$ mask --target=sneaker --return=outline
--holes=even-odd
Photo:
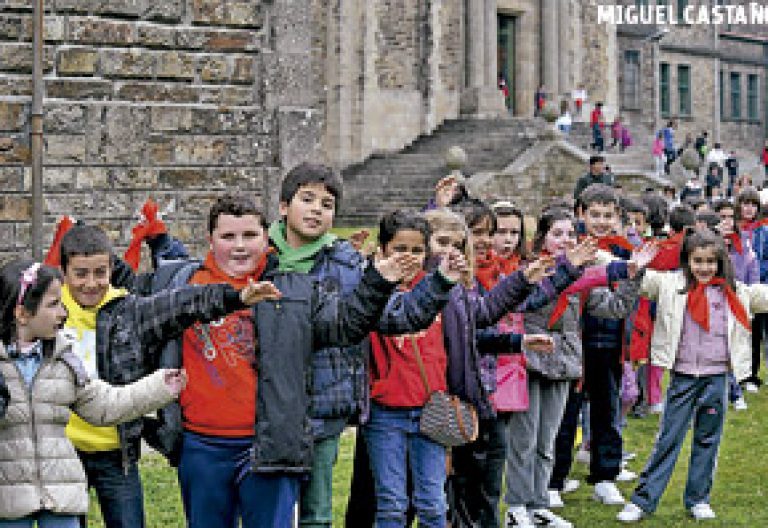
[[[716,518],[716,516],[710,505],[706,503],[701,503],[693,506],[689,511],[690,513],[697,521],[702,520],[708,520]]]
[[[759,392],[759,388],[757,384],[753,382],[748,382],[744,384],[744,390],[750,393],[755,393]]]
[[[610,481],[604,481],[596,484],[594,490],[593,499],[603,504],[610,505],[620,505],[625,504],[625,500],[618,488],[616,486],[614,482]]]
[[[664,404],[662,403],[658,403],[656,404],[650,405],[648,409],[649,413],[654,414],[660,414],[662,413],[664,408]]]
[[[572,493],[578,489],[580,485],[580,481],[576,479],[567,479],[564,484],[562,492],[564,494]]]
[[[638,475],[636,473],[626,469],[622,469],[616,477],[616,481],[621,482],[627,482],[632,481],[636,479]]]
[[[525,506],[515,506],[508,508],[506,516],[506,523],[505,528],[519,527],[528,528],[534,528],[535,526]]]
[[[741,397],[731,403],[734,410],[740,411],[747,410],[748,406],[744,398],[742,397]]]
[[[622,455],[622,461],[624,462],[628,462],[634,460],[637,456],[637,454],[633,452],[623,452]]]
[[[584,464],[589,464],[591,460],[591,452],[580,447],[576,454],[575,459],[577,461]]]
[[[536,526],[542,526],[554,528],[573,528],[573,524],[561,517],[546,509],[536,509],[530,512]]]
[[[549,508],[561,508],[565,506],[560,494],[559,490],[550,489],[548,492],[548,500]]]
[[[644,511],[632,502],[628,502],[624,507],[622,511],[618,514],[616,518],[618,521],[627,523],[640,521],[645,515]]]

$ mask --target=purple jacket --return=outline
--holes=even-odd
[[[742,234],[743,253],[741,254],[730,248],[729,254],[734,270],[734,275],[735,279],[748,285],[754,284],[760,282],[760,274],[759,263],[753,250],[749,234]]]
[[[484,361],[478,351],[477,340],[477,330],[494,325],[516,306],[525,301],[527,305],[544,306],[581,275],[582,270],[562,259],[553,275],[535,286],[529,283],[519,271],[503,279],[492,289],[483,296],[458,284],[450,291],[448,303],[443,311],[443,329],[448,360],[447,379],[449,392],[472,404],[477,408],[480,418],[493,418],[495,414],[490,398],[489,387],[495,376],[491,362]]]

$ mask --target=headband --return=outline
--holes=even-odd
[[[21,306],[26,293],[30,286],[32,286],[37,280],[38,272],[41,267],[41,263],[34,263],[25,270],[23,272],[20,279],[20,288],[17,305]]]

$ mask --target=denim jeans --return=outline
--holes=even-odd
[[[78,516],[58,514],[42,511],[20,519],[8,520],[0,520],[0,528],[33,528],[37,525],[37,528],[78,528],[80,525],[80,519]]]
[[[89,487],[93,487],[96,492],[105,526],[109,528],[144,528],[145,520],[142,484],[137,463],[131,463],[126,472],[123,466],[123,459],[121,449],[101,452],[86,452],[78,451],[78,455],[81,461],[87,477]]]
[[[300,476],[286,473],[260,474],[250,471],[250,449],[254,440],[250,438],[229,438],[206,436],[184,431],[180,463],[178,469],[179,480],[188,528],[233,528],[241,526],[238,521],[242,519],[242,528],[293,528],[293,510],[298,498]]]
[[[426,437],[419,432],[419,421],[422,408],[396,408],[386,407],[373,403],[369,421],[362,429],[368,448],[371,468],[373,472],[377,503],[376,528],[403,528],[406,523],[406,514],[409,504],[407,489],[407,469],[409,460],[414,484],[413,500],[420,526],[426,528],[444,528],[446,521],[445,481],[446,477],[446,451],[444,447]]]
[[[684,440],[693,418],[693,433],[690,463],[684,497],[684,506],[689,509],[698,503],[709,503],[710,495],[727,406],[726,399],[728,380],[727,374],[697,377],[673,373],[670,380],[658,435],[651,455],[640,477],[638,485],[631,499],[634,504],[650,514],[655,510],[672,474]]]
[[[566,480],[571,470],[573,459],[573,450],[578,427],[580,414],[584,400],[584,393],[577,389],[577,382],[572,382],[569,393],[564,414],[555,440],[555,459],[552,474],[550,478],[549,489],[562,491]]]
[[[340,435],[336,435],[331,437],[315,441],[313,459],[312,470],[308,480],[302,482],[301,487],[300,516],[299,523],[302,528],[331,528],[333,519],[332,503],[333,493],[333,470],[338,454]]]

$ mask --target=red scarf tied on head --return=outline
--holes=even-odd
[[[63,216],[59,222],[51,245],[43,263],[48,266],[59,267],[61,263],[60,247],[63,236],[74,226],[74,222],[72,218],[68,216]]]
[[[132,237],[129,246],[124,255],[124,259],[129,266],[134,270],[138,270],[140,258],[142,241],[147,238],[168,232],[166,226],[158,217],[158,206],[153,200],[149,199],[144,204],[141,209],[142,219],[132,228]]]
[[[699,282],[693,289],[689,291],[687,298],[687,307],[692,319],[706,331],[710,332],[709,317],[709,304],[706,295],[705,290],[707,286],[720,286],[722,287],[731,312],[738,322],[744,326],[747,331],[750,331],[750,322],[746,310],[739,299],[736,293],[727,283],[723,277],[717,277],[706,283]]]

